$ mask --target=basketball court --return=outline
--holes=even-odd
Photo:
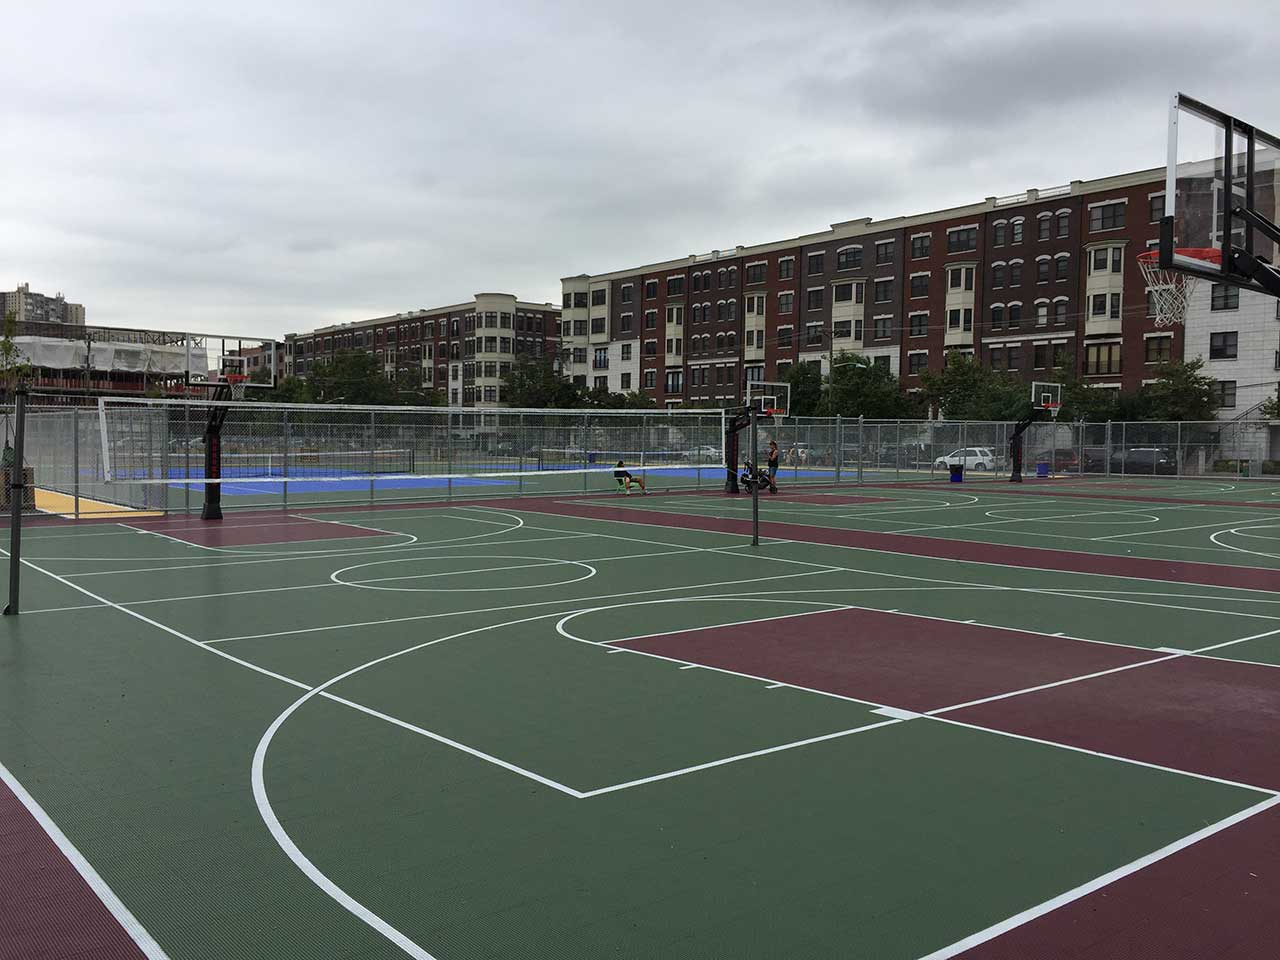
[[[498,413],[446,411],[440,430],[424,431],[421,411],[303,410],[242,402],[246,376],[233,355],[207,409],[175,404],[26,419],[39,478],[54,474],[58,450],[75,450],[72,517],[84,492],[133,515],[69,520],[64,509],[24,517],[20,482],[5,554],[22,550],[0,663],[0,874],[7,955],[24,958],[555,958],[864,957],[886,960],[1125,957],[1275,957],[1280,931],[1280,488],[1244,478],[1054,474],[1009,483],[985,463],[987,442],[962,432],[905,468],[846,471],[844,423],[828,431],[829,468],[814,442],[790,444],[791,467],[766,480],[760,427],[790,403],[777,384],[749,391],[744,411],[599,415],[515,411],[523,433],[503,432]],[[1225,254],[1180,266],[1172,242],[1147,266],[1169,287],[1201,272],[1267,288],[1267,267],[1233,226],[1234,208],[1219,219]],[[1022,432],[1056,414],[1055,385],[1038,385],[1009,443],[1020,474]],[[1255,206],[1258,132],[1225,120],[1248,144],[1244,186],[1217,192]]]

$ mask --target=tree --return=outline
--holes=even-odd
[[[361,351],[341,351],[325,362],[317,362],[309,372],[306,386],[312,403],[378,404],[390,405],[404,402],[398,382],[386,377],[374,355]]]
[[[908,417],[913,411],[913,404],[887,366],[874,363],[869,357],[841,352],[836,358],[831,374],[828,379],[827,392],[819,406],[824,416],[864,417],[870,419],[892,419]]]
[[[503,378],[503,396],[506,403],[513,407],[540,408],[568,408],[582,405],[585,391],[558,373],[550,357],[537,357],[526,354],[517,357]]]
[[[16,318],[14,312],[9,312],[4,318],[2,331],[0,331],[0,392],[10,397],[19,384],[31,377],[33,369],[23,356],[13,339],[16,332]]]
[[[1014,375],[993,370],[980,364],[971,356],[954,351],[949,353],[942,371],[926,371],[921,376],[925,397],[946,419],[983,421],[1018,420],[1030,410],[1028,386]]]
[[[1280,420],[1280,385],[1278,385],[1276,393],[1261,404],[1258,409],[1259,415],[1264,418],[1270,420]]]
[[[818,363],[802,362],[791,367],[784,379],[790,386],[790,398],[789,415],[805,417],[819,415],[819,408],[822,401],[823,380]]]
[[[1157,368],[1155,380],[1142,386],[1138,392],[1142,415],[1133,419],[1172,421],[1209,421],[1214,419],[1218,404],[1214,379],[1201,373],[1205,362],[1201,357],[1190,361],[1175,360],[1162,364]]]

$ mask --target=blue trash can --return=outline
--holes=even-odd
[[[963,482],[964,464],[951,464],[949,467],[949,480],[953,483],[959,483]]]
[[[1036,474],[1037,478],[1048,478],[1050,474],[1049,463],[1045,462],[1041,462],[1036,464]]]

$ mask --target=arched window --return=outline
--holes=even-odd
[[[722,333],[717,333],[715,343],[717,349],[725,349],[725,335]]]
[[[726,344],[727,348],[732,349],[736,347],[736,332],[730,331],[726,337]]]

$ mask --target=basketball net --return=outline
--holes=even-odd
[[[1137,262],[1155,303],[1156,311],[1154,326],[1161,327],[1184,323],[1190,300],[1201,281],[1200,277],[1177,270],[1159,266],[1159,251],[1151,250],[1138,255]],[[1210,259],[1220,259],[1220,253],[1215,250],[1186,249],[1174,252]]]
[[[230,396],[233,401],[239,401],[244,400],[246,391],[247,376],[235,374],[225,374],[225,380],[230,389]]]

